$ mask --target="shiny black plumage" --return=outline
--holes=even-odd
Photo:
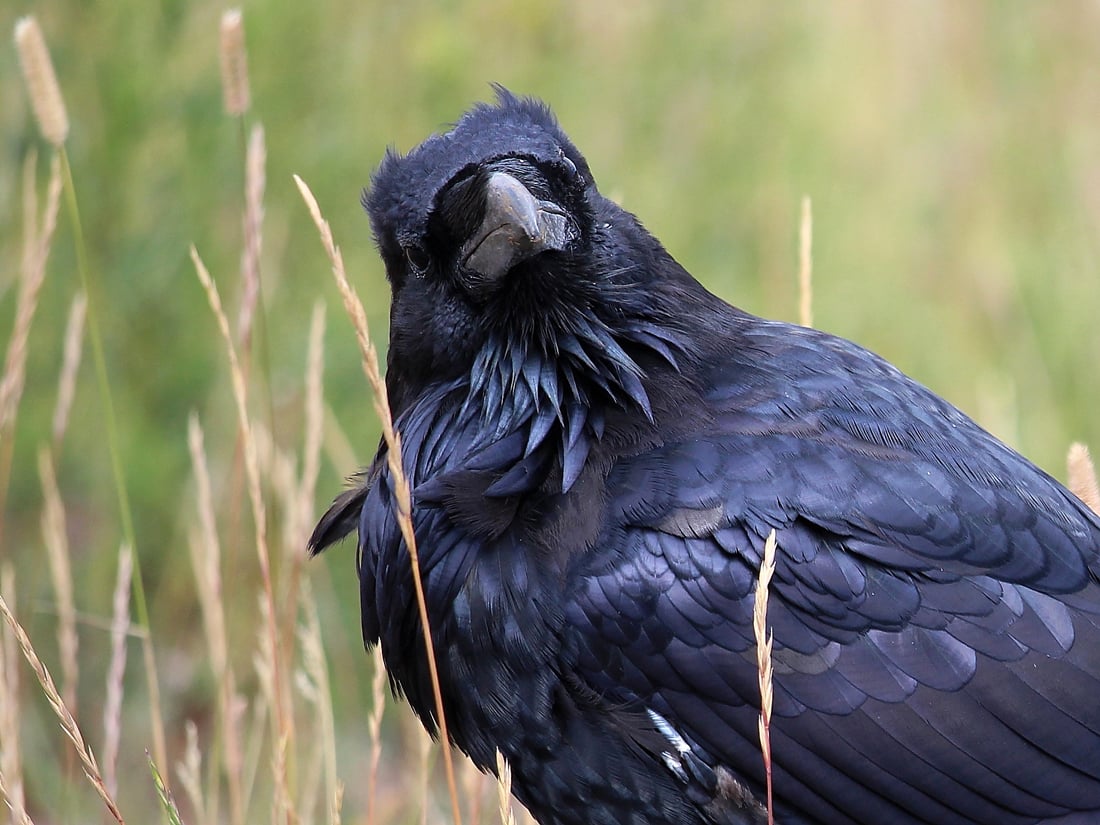
[[[944,401],[868,351],[828,334],[750,316],[706,292],[630,215],[600,195],[586,163],[544,106],[500,91],[499,104],[477,106],[446,134],[433,136],[406,156],[387,154],[364,199],[393,290],[387,381],[413,489],[415,525],[450,731],[457,744],[488,770],[499,748],[514,767],[514,791],[542,823],[762,823],[757,673],[751,620],[755,579],[766,535],[776,529],[779,549],[768,612],[774,631],[775,705],[772,732],[777,820],[782,823],[1082,823],[1100,820],[1100,520],[1063,487]],[[313,533],[315,551],[358,529],[364,638],[380,645],[391,677],[430,730],[436,725],[407,555],[393,515],[389,474],[382,451],[357,486],[339,497]]]

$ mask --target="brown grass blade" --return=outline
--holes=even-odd
[[[84,324],[87,310],[87,298],[83,292],[79,292],[72,301],[65,331],[62,367],[59,375],[58,392],[52,423],[51,449],[55,458],[59,455],[62,442],[66,431],[75,391],[77,376],[82,356]]]
[[[38,151],[32,147],[24,158],[22,180],[22,212],[23,222],[22,245],[20,273],[31,272],[38,254],[38,245],[37,240],[39,236],[38,220],[37,171]],[[4,289],[8,289],[9,283],[5,282]],[[6,272],[4,278],[9,277]],[[17,279],[13,277],[13,282]]]
[[[267,516],[262,492],[256,441],[248,413],[247,390],[225,312],[216,286],[196,250],[192,246],[191,257],[199,279],[205,291],[226,347],[238,418],[238,426],[244,447],[247,484],[255,528],[257,553],[266,605],[265,615],[266,639],[264,654],[268,658],[272,672],[272,702],[275,741],[282,747],[292,739],[292,722],[286,703],[283,684],[284,678],[276,608],[267,537]],[[275,766],[281,770],[275,776],[279,808],[289,823],[292,819],[284,760],[278,760]]]
[[[263,202],[266,180],[265,174],[266,154],[264,128],[258,124],[252,127],[246,151],[245,168],[245,208],[243,220],[244,248],[241,261],[242,291],[237,328],[237,344],[246,352],[250,350],[253,321],[261,290],[260,263],[264,211]]]
[[[198,729],[193,720],[187,719],[184,724],[185,740],[184,755],[181,761],[177,764],[176,775],[191,806],[192,812],[204,822],[217,822],[216,813],[208,806],[202,786],[202,754],[199,744]]]
[[[3,745],[0,749],[0,792],[10,808],[12,825],[31,825],[31,821],[25,809],[25,801],[21,751],[19,685],[16,641],[8,625],[0,625],[0,741]],[[0,595],[14,604],[15,582],[14,570],[10,562],[5,562],[0,568]]]
[[[17,803],[12,801],[17,792],[11,790],[8,782],[2,770],[0,770],[0,799],[6,802],[11,812],[11,822],[15,825],[34,825],[21,801]],[[17,793],[21,794],[22,790],[20,787]]]
[[[60,721],[63,730],[72,743],[83,766],[85,773],[115,821],[123,825],[124,820],[114,800],[105,785],[98,765],[91,750],[86,744],[78,725],[59,693],[50,673],[38,656],[24,630],[10,610],[5,599],[0,595],[0,612],[10,627],[23,653],[25,659],[30,664],[51,707]]]
[[[377,352],[370,337],[365,310],[354,289],[347,280],[341,252],[333,240],[330,226],[323,217],[309,187],[295,174],[294,179],[317,227],[327,254],[346,310],[351,318],[360,347],[364,370],[373,392],[373,400],[383,427],[383,437],[387,446],[387,463],[391,476],[397,508],[397,518],[409,555],[432,685],[443,753],[445,771],[452,804],[452,811],[456,825],[462,822],[449,737],[420,571],[416,540],[412,522],[411,491],[403,469],[400,434],[394,428],[385,382],[380,373]]]
[[[772,768],[770,733],[773,700],[772,634],[767,628],[767,606],[770,582],[775,571],[776,557],[776,533],[773,528],[766,541],[755,594],[753,617],[753,627],[757,648],[758,670],[761,704],[759,723],[759,736],[765,768],[768,824],[773,825]]]
[[[60,148],[67,138],[69,127],[67,112],[54,69],[41,29],[35,17],[27,16],[18,20],[15,26],[14,35],[22,71],[34,114],[44,138],[56,148]]]
[[[62,679],[62,696],[68,707],[76,707],[79,671],[78,662],[78,642],[70,554],[65,513],[52,462],[48,449],[44,447],[39,450],[38,462],[44,502],[41,524],[53,588],[56,595],[59,621],[57,630]]]
[[[242,14],[239,8],[225,10],[222,16],[220,26],[220,60],[224,106],[226,113],[232,116],[242,116],[250,107],[250,93],[247,66],[247,54],[245,49]]]
[[[124,679],[127,656],[126,643],[130,628],[129,600],[132,572],[132,552],[128,545],[122,544],[119,551],[118,567],[114,592],[111,630],[112,650],[108,670],[105,701],[103,713],[105,735],[103,752],[104,756],[104,781],[109,793],[113,796],[117,795],[117,767],[121,738],[122,707],[124,690]]]
[[[498,802],[501,825],[515,825],[515,819],[511,805],[511,768],[500,751],[498,750],[496,754]]]
[[[196,535],[192,535],[189,544],[203,624],[214,677],[219,687],[217,705],[223,763],[229,792],[230,820],[233,825],[244,825],[242,778],[243,765],[241,745],[235,710],[236,695],[235,678],[228,661],[228,642],[224,610],[222,600],[221,549],[218,535],[209,470],[204,448],[203,430],[197,416],[193,412],[188,421],[188,442],[196,485],[196,503],[199,519],[199,529]]]
[[[378,774],[382,751],[381,726],[385,708],[385,697],[386,671],[380,647],[376,645],[372,652],[374,670],[371,685],[372,705],[367,721],[370,746],[366,783],[367,791],[367,825],[377,825],[377,800]]]
[[[0,437],[4,436],[14,425],[17,406],[23,390],[28,338],[38,304],[38,298],[44,281],[52,237],[56,228],[62,190],[61,164],[59,156],[55,155],[52,160],[46,207],[41,231],[35,239],[33,249],[23,256],[30,268],[23,270],[16,305],[16,313],[5,361],[3,377],[0,381]]]
[[[336,737],[331,688],[321,633],[320,621],[308,580],[303,583],[302,601],[304,616],[304,622],[300,629],[301,647],[305,674],[311,684],[316,710],[316,726],[318,746],[323,764],[321,773],[324,777],[326,808],[336,800],[338,779],[337,770]],[[326,809],[327,822],[339,817],[334,810]]]
[[[812,328],[813,322],[812,263],[812,204],[809,196],[804,196],[801,205],[801,213],[799,233],[799,321],[801,325]]]
[[[338,780],[336,787],[331,809],[332,813],[332,818],[329,825],[341,825],[341,820],[343,800],[345,789],[344,783]]]
[[[1067,456],[1068,472],[1067,487],[1096,513],[1100,514],[1100,483],[1097,478],[1097,473],[1087,446],[1081,443],[1073,443],[1070,448]]]

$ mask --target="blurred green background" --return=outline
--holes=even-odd
[[[312,224],[290,179],[295,172],[309,183],[331,223],[380,345],[385,339],[388,291],[357,199],[387,144],[405,150],[490,95],[491,80],[547,100],[590,163],[602,190],[633,210],[691,272],[726,299],[762,316],[796,319],[798,206],[804,193],[813,199],[815,325],[877,350],[1060,478],[1071,439],[1100,446],[1100,4],[1083,2],[673,3],[340,1],[284,4],[258,0],[243,4],[253,105],[244,122],[264,124],[268,150],[263,259],[263,391],[278,442],[299,445],[307,326],[315,299],[327,303],[325,397],[361,460],[368,459],[379,435],[358,355]],[[0,29],[10,32],[19,14],[35,13],[50,45],[72,124],[68,147],[104,326],[106,353],[173,738],[187,717],[202,717],[211,699],[185,538],[194,510],[185,421],[192,410],[202,417],[217,484],[231,475],[235,428],[224,350],[186,253],[195,242],[234,314],[239,296],[243,159],[242,124],[222,113],[217,30],[223,4],[180,1],[12,2],[0,9]],[[77,286],[71,228],[63,213],[34,327],[0,556],[15,563],[29,628],[52,662],[53,600],[38,533],[42,499],[34,455],[49,435],[66,313]],[[87,347],[59,473],[73,547],[78,609],[90,616],[108,616],[119,525],[97,388]],[[27,151],[38,146],[43,184],[48,153],[34,126],[10,38],[0,50],[0,326],[3,342],[11,329],[22,231],[20,172]],[[346,765],[359,765],[368,661],[361,651],[350,545],[309,566],[322,602]],[[226,546],[230,611],[254,613],[254,549]],[[81,708],[95,719],[106,634],[82,627],[86,674]],[[29,758],[61,751],[47,709],[32,700],[26,747]],[[354,468],[325,460],[318,488],[319,510]],[[42,767],[30,791],[41,799],[54,769]],[[245,669],[254,638],[238,638]],[[139,734],[122,747],[148,747]]]

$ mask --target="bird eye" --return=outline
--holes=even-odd
[[[406,257],[411,267],[418,272],[422,272],[427,269],[430,263],[430,257],[425,249],[417,244],[404,247]]]

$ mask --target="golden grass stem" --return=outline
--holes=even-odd
[[[311,589],[307,579],[303,585],[302,601],[304,609],[304,623],[300,632],[305,673],[315,689],[316,720],[319,746],[323,763],[327,820],[338,818],[336,812],[328,808],[336,799],[338,778],[337,771],[336,736],[331,687],[321,633],[320,621]]]
[[[22,174],[22,213],[23,221],[21,263],[20,273],[31,272],[38,253],[38,215],[37,174],[38,152],[32,146],[24,159]]]
[[[332,817],[330,821],[330,825],[341,825],[341,819],[343,800],[345,789],[343,781],[337,781],[331,808],[332,813]]]
[[[0,536],[2,536],[4,505],[6,501],[13,457],[15,424],[25,382],[27,343],[38,305],[38,300],[46,274],[46,266],[59,211],[62,188],[61,162],[56,152],[52,160],[46,206],[41,230],[38,229],[37,202],[32,166],[28,163],[24,171],[24,197],[25,219],[24,246],[14,321],[0,381]]]
[[[46,265],[59,211],[62,182],[60,160],[56,154],[52,160],[45,213],[41,230],[34,239],[32,249],[24,254],[25,266],[21,274],[20,287],[16,303],[16,314],[5,360],[3,376],[0,380],[0,435],[6,438],[14,427],[16,412],[24,385],[28,338],[37,309],[39,297],[46,273]]]
[[[239,8],[225,10],[221,18],[220,29],[220,60],[224,106],[226,113],[232,116],[241,116],[250,108],[250,93],[247,66],[247,55],[245,47],[242,14]]]
[[[11,812],[11,821],[13,825],[35,825],[25,810],[22,802],[16,803],[13,800],[17,792],[12,790],[2,769],[0,771],[0,799],[6,801]],[[20,787],[17,793],[21,794],[22,790]]]
[[[35,117],[44,138],[56,148],[60,148],[67,138],[69,127],[67,112],[54,69],[42,32],[35,16],[26,16],[17,21],[14,31],[14,37],[19,56],[19,60]]]
[[[20,728],[20,713],[17,645],[11,629],[6,625],[0,625],[0,744],[0,792],[10,808],[12,825],[30,825],[31,821],[25,809]],[[14,604],[15,597],[15,572],[10,562],[6,561],[0,566],[0,595]]]
[[[773,528],[766,540],[755,593],[753,616],[753,626],[757,649],[758,670],[761,705],[758,730],[765,770],[768,825],[773,825],[772,759],[771,755],[770,732],[773,698],[772,633],[767,627],[767,607],[770,583],[775,570],[776,558],[776,533]]]
[[[103,711],[104,733],[104,778],[107,789],[113,797],[117,794],[117,768],[120,749],[125,670],[127,657],[126,642],[130,627],[129,596],[132,586],[132,551],[126,544],[122,544],[119,551],[117,575],[113,598],[111,633],[111,652],[106,685],[106,697]]]
[[[311,190],[296,174],[294,179],[317,227],[327,254],[346,310],[351,318],[359,344],[365,373],[373,392],[374,404],[382,425],[384,439],[387,446],[387,459],[397,510],[397,519],[408,551],[435,703],[446,776],[456,825],[461,825],[461,813],[435,654],[421,575],[415,535],[412,522],[411,491],[403,469],[400,434],[394,428],[385,382],[380,373],[377,352],[371,340],[365,310],[354,289],[347,280],[341,252],[334,242],[329,224],[325,221]]]
[[[433,741],[426,731],[418,726],[415,730],[418,760],[419,793],[420,807],[418,820],[421,825],[428,825],[430,811],[432,804],[431,786]]]
[[[367,801],[366,825],[377,825],[377,796],[378,774],[382,751],[381,726],[385,708],[385,698],[386,670],[380,646],[375,645],[372,652],[373,664],[374,669],[371,684],[372,703],[367,722],[370,745],[366,783]]]
[[[511,767],[498,749],[496,756],[498,803],[501,825],[515,825],[515,819],[511,804]]]
[[[177,777],[195,815],[205,822],[217,822],[217,810],[207,803],[202,786],[202,753],[199,746],[197,725],[189,719],[185,721],[185,739],[184,756],[177,766]]]
[[[78,643],[69,542],[67,536],[66,517],[49,450],[42,446],[37,457],[44,502],[41,524],[53,588],[57,598],[58,622],[57,631],[62,679],[62,697],[69,708],[76,708],[79,672],[78,661]]]
[[[86,295],[79,291],[74,297],[71,304],[65,331],[62,366],[59,377],[57,398],[52,421],[51,448],[55,461],[60,453],[61,444],[64,438],[75,393],[76,381],[82,354],[84,328],[87,306]]]
[[[263,126],[253,125],[247,145],[245,161],[245,204],[243,222],[244,248],[241,259],[242,290],[237,327],[237,340],[242,349],[249,350],[253,321],[260,292],[260,256],[262,248],[263,200],[266,180],[265,175],[266,152]]]
[[[221,552],[217,529],[209,470],[204,448],[203,430],[197,416],[193,412],[188,421],[188,443],[196,485],[196,503],[199,519],[198,535],[192,535],[189,545],[213,676],[218,686],[217,706],[223,762],[229,794],[230,822],[234,825],[244,825],[241,747],[234,709],[236,698],[235,678],[228,661],[228,642],[222,597]],[[212,817],[216,809],[206,813]]]
[[[1082,443],[1073,443],[1069,449],[1067,458],[1068,472],[1067,487],[1095,512],[1100,514],[1100,484],[1088,447]]]
[[[292,739],[292,723],[284,695],[281,647],[277,625],[278,610],[275,601],[267,536],[267,516],[262,491],[256,440],[248,413],[247,390],[228,322],[217,288],[193,245],[189,253],[222,336],[229,359],[231,380],[238,418],[238,427],[243,441],[248,491],[255,525],[256,546],[265,603],[266,651],[271,668],[274,733],[275,740],[281,748]],[[286,821],[291,821],[285,759],[276,761],[276,795],[286,815]]]
[[[812,256],[812,205],[810,197],[807,195],[802,197],[799,233],[799,323],[806,327],[813,327]]]
[[[21,649],[25,659],[30,664],[51,707],[60,721],[63,730],[72,743],[83,766],[86,775],[116,822],[124,825],[124,820],[113,798],[106,788],[99,767],[91,750],[86,744],[80,729],[57,689],[53,679],[45,665],[40,659],[24,630],[10,610],[5,599],[0,595],[0,612],[10,627]]]

